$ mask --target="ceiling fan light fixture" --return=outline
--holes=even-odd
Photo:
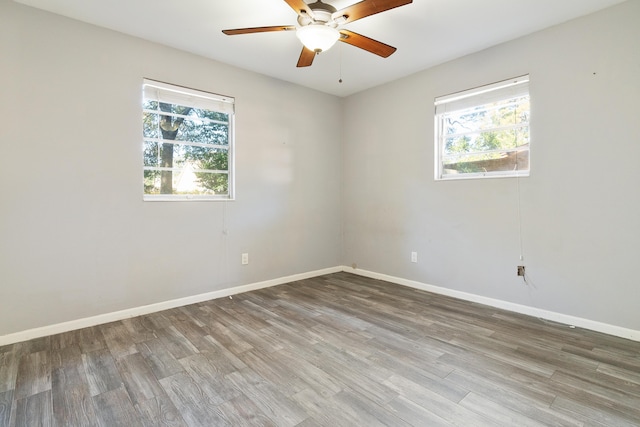
[[[332,27],[322,24],[309,24],[311,25],[304,26],[297,29],[296,34],[305,47],[310,50],[318,53],[329,49],[337,42],[340,37],[340,34],[338,30]]]

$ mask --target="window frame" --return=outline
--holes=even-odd
[[[153,101],[189,107],[226,114],[229,120],[226,122],[228,139],[227,144],[213,144],[194,141],[186,141],[182,140],[174,142],[160,138],[148,137],[142,131],[142,185],[143,201],[224,201],[235,200],[235,98],[227,96],[144,78],[142,88],[142,103],[141,108],[143,115],[150,111],[145,109],[146,101]],[[144,171],[153,170],[167,170],[159,166],[154,167],[145,165],[144,151],[146,142],[154,142],[160,145],[167,143],[177,145],[198,147],[227,150],[227,192],[223,194],[150,194],[145,191]],[[165,115],[180,117],[179,113],[172,112]],[[206,121],[213,123],[217,121],[211,119]],[[180,116],[187,119],[192,119],[188,116]],[[169,168],[175,171],[181,168]],[[222,169],[216,173],[223,173]]]
[[[531,164],[530,157],[531,135],[531,110],[529,106],[527,126],[528,130],[528,140],[526,144],[510,149],[502,149],[478,151],[477,154],[489,154],[495,152],[517,152],[526,151],[528,156],[528,169],[524,170],[517,169],[517,160],[515,169],[502,171],[468,172],[449,174],[444,174],[445,142],[447,135],[443,133],[444,129],[444,116],[448,113],[479,107],[495,102],[507,100],[516,96],[526,95],[530,103],[529,75],[528,74],[462,91],[434,98],[434,180],[439,181],[444,181],[487,178],[525,177],[530,175]],[[508,126],[496,126],[483,131],[494,131],[505,130],[509,128],[523,128],[522,123]],[[526,145],[526,149],[518,148]],[[480,133],[478,131],[468,133]]]

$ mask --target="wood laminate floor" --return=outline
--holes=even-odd
[[[556,324],[521,315],[345,273],[338,273],[252,292],[16,344],[0,347],[0,426],[311,426],[318,426],[602,426],[640,426],[640,343]]]

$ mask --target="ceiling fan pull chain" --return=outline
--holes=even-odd
[[[343,82],[342,77],[342,45],[340,45],[339,48],[339,78],[338,82],[341,83]]]

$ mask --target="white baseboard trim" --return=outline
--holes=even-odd
[[[215,291],[167,301],[132,308],[27,330],[2,336],[0,336],[0,346],[7,345],[28,340],[93,326],[160,311],[233,295],[324,275],[343,271],[370,278],[382,280],[401,285],[434,293],[448,296],[539,318],[595,331],[640,342],[640,331],[603,323],[586,319],[509,302],[427,284],[415,281],[346,266],[328,268]]]
[[[319,276],[343,271],[343,267],[338,266],[274,279],[200,294],[132,308],[70,321],[32,329],[6,335],[0,337],[0,346],[6,345],[74,330],[106,323],[187,305],[234,295],[246,292]]]
[[[636,341],[640,341],[640,331],[617,326],[582,318],[513,303],[446,288],[426,284],[419,282],[387,275],[359,269],[355,269],[348,266],[343,266],[343,271],[371,278],[382,280],[401,285],[434,293],[482,304],[559,323],[582,328]]]

